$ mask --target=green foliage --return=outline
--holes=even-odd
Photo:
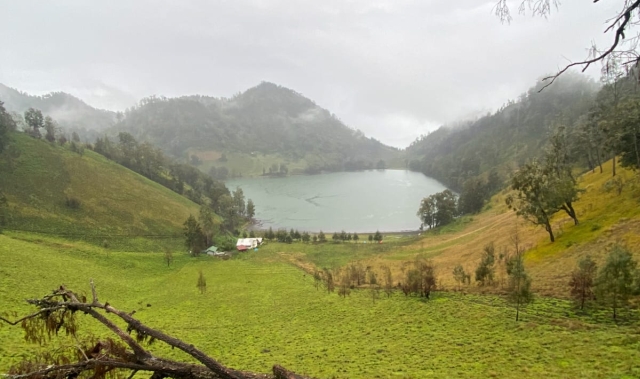
[[[589,301],[595,300],[595,293],[594,288],[596,283],[597,265],[588,255],[578,262],[578,266],[572,273],[569,285],[571,289],[571,295],[578,306],[579,305],[580,309],[584,309],[585,303]]]
[[[554,130],[550,137],[543,165],[539,164],[536,160],[526,164],[512,177],[511,187],[517,194],[507,196],[506,202],[510,209],[514,209],[518,214],[534,224],[544,226],[549,235],[552,243],[555,239],[549,219],[558,211],[563,210],[578,224],[578,219],[573,204],[579,197],[582,190],[578,189],[577,182],[572,173],[572,162],[570,155],[568,138],[565,126],[560,124]]]
[[[417,215],[421,219],[422,225],[431,228],[443,226],[452,222],[457,214],[458,207],[457,202],[457,196],[451,191],[447,189],[441,192],[432,195],[422,200]]]
[[[437,279],[433,263],[424,259],[418,258],[413,261],[405,262],[404,266],[403,266],[405,274],[404,282],[401,284],[401,288],[406,297],[407,295],[414,294],[429,299],[431,292],[436,289]]]
[[[205,205],[202,205],[199,210],[198,221],[205,239],[205,243],[206,247],[210,246],[214,237],[219,230],[218,225],[215,221],[215,215],[209,206]]]
[[[463,192],[465,182],[470,178],[485,177],[492,171],[496,174],[503,174],[509,171],[514,162],[520,164],[528,160],[541,157],[543,152],[540,148],[547,135],[547,128],[556,115],[563,114],[569,125],[587,112],[597,89],[597,85],[585,77],[574,75],[563,75],[551,86],[539,93],[545,82],[540,81],[515,101],[509,101],[494,113],[469,122],[444,126],[433,132],[416,140],[407,149],[410,159],[409,168],[437,179],[457,192]],[[489,194],[493,194],[500,185],[490,185]]]
[[[495,267],[495,247],[493,242],[483,247],[483,254],[482,258],[475,271],[475,281],[479,283],[481,286],[488,285],[492,284],[494,279]]]
[[[0,83],[0,98],[6,102],[5,107],[9,110],[18,114],[22,114],[30,108],[41,110],[43,115],[48,115],[54,117],[61,128],[68,132],[72,132],[83,135],[86,140],[93,140],[99,131],[103,131],[114,125],[117,118],[117,113],[93,108],[74,96],[61,92],[54,92],[40,96],[33,96],[5,86]],[[74,142],[80,142],[79,138]]]
[[[251,198],[247,200],[246,211],[246,215],[248,219],[253,219],[255,215],[255,206]]]
[[[129,110],[117,126],[118,130],[129,130],[138,138],[142,137],[169,154],[178,157],[183,157],[188,150],[215,151],[223,153],[215,164],[229,167],[235,154],[253,158],[256,154],[279,154],[284,160],[259,167],[267,175],[287,175],[290,170],[286,160],[294,163],[309,157],[322,157],[322,159],[310,159],[306,168],[309,172],[372,169],[379,160],[391,161],[398,156],[398,151],[347,127],[331,113],[294,91],[271,83],[263,83],[229,99],[200,96],[193,96],[166,99],[154,97],[143,99],[138,106]]]
[[[197,257],[200,253],[205,247],[206,239],[205,235],[203,233],[201,226],[198,222],[193,215],[190,215],[183,225],[183,233],[185,237],[185,245],[189,252],[192,256]]]
[[[40,137],[40,133],[39,129],[44,126],[44,120],[41,110],[30,108],[24,112],[24,119],[27,125],[30,129],[31,135],[35,137]]]
[[[0,100],[0,158],[8,145],[10,140],[9,133],[15,130],[16,126],[15,122],[7,111],[4,107],[4,103]]]
[[[459,200],[458,207],[458,214],[474,214],[479,212],[482,208],[486,199],[488,198],[489,193],[487,183],[481,178],[471,178],[465,181]]]
[[[637,263],[633,258],[629,250],[621,245],[616,244],[612,249],[608,256],[606,261],[598,273],[597,284],[598,297],[601,302],[605,304],[610,305],[613,311],[613,320],[617,319],[618,309],[626,307],[628,303],[629,298],[635,290],[634,283],[638,274],[636,269]]]
[[[56,138],[56,125],[52,118],[49,116],[44,117],[44,122],[43,126],[46,132],[45,139],[51,143],[55,142]]]
[[[459,286],[469,282],[470,276],[470,275],[466,273],[462,265],[458,264],[454,268],[452,273],[455,281],[457,282]]]
[[[511,186],[516,193],[507,197],[506,202],[509,208],[514,209],[518,215],[536,225],[544,226],[549,235],[552,243],[556,240],[550,222],[551,218],[559,209],[561,205],[561,200],[554,191],[555,182],[541,165],[536,161],[526,164],[513,176]]]
[[[376,231],[373,237],[373,240],[377,242],[381,242],[383,239],[383,238],[382,234],[378,231]]]
[[[515,320],[519,322],[520,309],[533,301],[533,294],[531,291],[531,280],[527,274],[524,265],[524,258],[522,253],[517,253],[510,257],[507,263],[508,268],[507,273],[509,278],[508,283],[508,294],[507,298],[509,302],[515,305],[516,309],[516,316]]]

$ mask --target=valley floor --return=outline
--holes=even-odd
[[[226,261],[207,257],[191,258],[177,251],[172,266],[165,265],[163,252],[133,253],[109,250],[81,243],[19,233],[0,234],[0,309],[28,312],[24,298],[42,296],[61,283],[87,293],[89,279],[94,278],[101,299],[123,310],[135,310],[142,321],[199,347],[225,364],[241,369],[266,372],[275,363],[318,378],[426,378],[430,377],[569,378],[631,378],[640,376],[640,330],[637,323],[612,324],[606,310],[579,316],[567,301],[541,297],[522,314],[522,321],[514,322],[514,310],[499,296],[440,292],[427,301],[397,293],[388,298],[382,293],[375,302],[369,290],[354,291],[346,298],[315,288],[313,278],[289,263],[292,255],[279,252],[284,245],[272,244]],[[0,372],[38,348],[25,345],[21,330],[4,325],[0,330]],[[151,349],[174,358],[185,358],[157,342]],[[365,258],[379,253],[357,245],[352,257]],[[200,269],[207,280],[207,293],[199,294],[196,284]],[[105,333],[82,318],[81,327],[92,333]],[[409,240],[386,246],[411,246],[419,242]],[[345,257],[332,257],[333,264],[341,264]],[[624,316],[631,320],[638,316],[634,311]],[[310,260],[321,259],[308,250]],[[71,340],[62,338],[62,343],[73,344]]]

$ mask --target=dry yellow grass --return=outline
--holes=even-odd
[[[553,220],[553,227],[557,238],[555,243],[551,243],[544,228],[536,227],[519,218],[504,205],[505,192],[494,196],[486,210],[478,215],[459,232],[440,235],[427,235],[418,242],[366,260],[365,264],[373,267],[390,266],[397,279],[402,275],[401,263],[419,256],[431,259],[437,267],[441,286],[447,289],[457,288],[452,273],[454,267],[460,264],[472,275],[482,255],[483,247],[491,243],[495,244],[497,255],[513,253],[513,236],[517,229],[521,245],[525,247],[527,267],[533,279],[533,290],[542,295],[563,297],[567,296],[569,275],[580,258],[588,254],[599,262],[603,261],[609,247],[616,242],[625,243],[640,259],[640,192],[637,175],[631,171],[618,168],[618,175],[625,183],[622,193],[618,195],[616,190],[605,191],[606,184],[611,178],[611,162],[607,162],[604,172],[587,173],[580,178],[580,185],[585,191],[575,206],[581,224],[576,226],[570,218],[563,213],[557,213]],[[481,288],[474,285],[464,287],[466,291],[500,292],[505,281],[504,268],[499,266],[496,271],[497,286]]]

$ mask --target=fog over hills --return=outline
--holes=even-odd
[[[116,121],[116,112],[94,108],[75,96],[62,92],[52,92],[48,94],[40,96],[31,95],[0,83],[0,101],[3,101],[6,109],[11,112],[22,114],[29,108],[33,108],[41,110],[44,115],[52,117],[66,132],[76,131],[86,137],[93,136],[98,132],[103,132],[108,128],[114,125]]]

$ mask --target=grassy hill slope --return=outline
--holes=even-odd
[[[11,215],[7,229],[33,230],[57,234],[82,235],[86,238],[107,239],[110,244],[117,243],[115,235],[179,235],[181,226],[190,213],[197,214],[198,206],[189,200],[89,150],[85,150],[82,156],[65,148],[18,133],[14,133],[15,144],[20,155],[10,163],[6,160],[0,161],[0,189],[8,198]],[[80,203],[79,209],[67,206],[67,199],[77,199]]]

